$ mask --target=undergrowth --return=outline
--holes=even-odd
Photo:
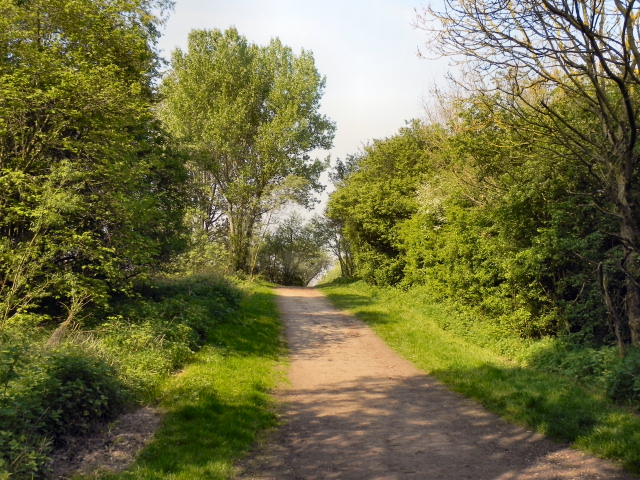
[[[108,309],[97,309],[64,330],[55,325],[37,325],[29,329],[6,329],[0,333],[0,478],[39,478],[46,475],[47,456],[51,449],[62,443],[65,435],[85,434],[100,422],[112,418],[126,407],[151,401],[157,398],[160,386],[167,377],[193,358],[195,354],[239,305],[242,296],[238,288],[219,276],[189,276],[180,278],[164,278],[139,286],[136,296],[112,300]]]

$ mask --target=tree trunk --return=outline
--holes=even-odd
[[[638,253],[640,249],[640,225],[638,221],[638,214],[632,189],[635,162],[633,158],[628,158],[620,172],[617,179],[617,206],[620,216],[620,235],[623,243],[624,259],[621,266],[626,278],[625,307],[629,329],[631,334],[631,344],[636,345],[640,344],[640,289],[638,289]]]
[[[228,215],[229,225],[229,249],[231,260],[231,267],[233,271],[240,271],[249,274],[251,270],[250,253],[250,246],[252,241],[256,215],[251,212],[247,213],[246,209],[241,208],[235,211],[230,211]]]
[[[598,265],[598,274],[601,288],[603,293],[603,297],[607,311],[611,320],[616,338],[616,342],[619,354],[622,358],[624,354],[624,337],[622,333],[622,322],[620,313],[616,308],[609,291],[606,273],[601,261]]]
[[[635,283],[631,278],[627,278],[627,289],[625,301],[629,327],[631,335],[631,342],[634,346],[640,344],[640,293]]]

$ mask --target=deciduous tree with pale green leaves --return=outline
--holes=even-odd
[[[248,271],[249,265],[249,251],[255,228],[263,214],[291,201],[308,207],[313,201],[313,193],[322,190],[318,175],[326,168],[326,163],[308,155],[315,149],[331,148],[335,125],[319,109],[325,81],[316,69],[312,53],[304,50],[297,54],[275,38],[264,48],[249,42],[231,27],[224,32],[217,30],[195,30],[190,33],[188,51],[176,50],[172,56],[172,69],[162,83],[163,102],[160,114],[167,127],[182,143],[191,155],[190,169],[193,177],[198,179],[201,216],[199,224],[210,230],[223,224],[234,270]]]
[[[342,232],[353,254],[351,274],[355,273],[372,283],[384,285],[400,283],[403,275],[404,260],[398,247],[398,225],[412,216],[418,209],[415,197],[417,189],[433,168],[429,161],[438,145],[434,139],[440,135],[437,127],[427,127],[418,121],[412,121],[396,135],[389,138],[374,141],[358,156],[349,158],[346,164],[338,164],[338,169],[334,177],[337,181],[337,190],[331,194],[326,213],[329,220],[342,226]]]
[[[161,19],[153,14],[170,5],[162,0],[30,0],[26,1],[0,0],[0,326],[28,318],[33,308],[71,318],[78,306],[126,286],[127,280],[170,255],[179,242],[184,209],[184,188],[187,178],[183,160],[172,154],[169,142],[154,115],[153,77],[157,74],[158,58],[154,47]],[[70,314],[65,314],[60,304],[66,305]]]

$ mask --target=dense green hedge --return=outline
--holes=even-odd
[[[579,334],[582,340],[605,345],[630,343],[630,329],[622,319],[620,339],[614,337],[599,278],[604,276],[619,318],[624,319],[624,298],[627,287],[619,267],[623,250],[617,238],[604,232],[616,232],[615,220],[578,192],[595,188],[589,175],[573,159],[548,155],[542,137],[528,142],[516,128],[506,128],[482,119],[478,107],[469,100],[469,104],[460,106],[446,125],[412,123],[390,138],[376,140],[346,164],[338,164],[338,171],[345,171],[329,199],[326,216],[343,226],[342,232],[353,250],[357,277],[377,286],[394,285],[402,288],[425,287],[435,299],[452,299],[472,312],[473,322],[481,322],[498,336],[518,335],[524,338],[539,338],[549,335]]]

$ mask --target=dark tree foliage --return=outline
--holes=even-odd
[[[440,11],[426,9],[416,22],[429,33],[429,47],[443,54],[464,58],[465,81],[460,82],[465,88],[491,96],[498,112],[508,111],[530,134],[542,137],[551,158],[572,162],[587,181],[581,189],[575,191],[608,218],[600,231],[616,240],[617,249],[595,259],[603,297],[620,346],[628,333],[633,344],[640,344],[640,174],[638,123],[640,116],[640,77],[637,72],[640,53],[638,46],[640,7],[634,0],[528,0],[517,2],[498,0],[445,0]],[[624,276],[624,286],[620,290],[614,277]],[[610,270],[617,263],[617,272]]]
[[[569,158],[550,155],[545,138],[517,125],[517,119],[506,119],[510,112],[502,111],[502,122],[496,122],[500,109],[487,98],[470,96],[450,102],[450,116],[446,125],[425,127],[415,123],[411,129],[402,129],[397,136],[373,143],[348,169],[348,174],[336,180],[337,189],[331,196],[327,210],[330,221],[338,222],[354,253],[355,273],[375,284],[394,284],[407,288],[423,284],[434,298],[452,300],[474,312],[476,321],[488,321],[499,334],[535,337],[565,333],[580,334],[581,338],[607,342],[615,339],[615,331],[608,319],[598,274],[598,258],[608,258],[606,265],[610,292],[624,292],[625,278],[614,267],[619,258],[615,239],[602,231],[615,226],[615,222],[586,199],[572,193],[592,186],[593,179]],[[629,331],[620,333],[622,342],[629,342]]]

